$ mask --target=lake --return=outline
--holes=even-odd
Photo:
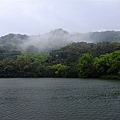
[[[30,78],[2,79],[1,77],[0,82],[0,120],[120,120],[120,81],[110,80],[88,79],[60,78]]]

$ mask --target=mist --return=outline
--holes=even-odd
[[[30,36],[26,39],[24,40],[23,41],[20,45],[19,43],[19,49],[20,47],[22,51],[30,51],[28,52],[32,51],[31,52],[33,51],[37,53],[42,52],[47,52],[53,50],[58,49],[67,45],[74,42],[92,42],[89,37],[90,35],[89,33],[85,34],[79,33],[71,33],[71,34],[67,32],[67,31],[60,28],[60,29],[51,30],[50,32],[42,35],[38,35]]]
[[[50,51],[58,49],[74,42],[82,42],[91,43],[108,42],[119,42],[120,44],[120,31],[104,31],[98,32],[80,33],[76,32],[72,33],[67,32],[69,31],[64,30],[61,28],[53,30],[50,31],[50,32],[40,35],[35,35],[29,36],[25,34],[24,35],[18,34],[10,34],[3,36],[0,37],[0,48],[10,50],[18,50],[22,52],[32,52],[36,53],[45,52],[50,52]]]

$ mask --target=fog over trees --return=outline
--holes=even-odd
[[[32,36],[16,34],[11,34],[4,36],[0,37],[0,77],[73,77],[94,78],[105,78],[120,79],[120,32],[118,31],[106,31],[102,32],[82,33],[75,33],[71,34],[64,30],[60,29],[55,29],[57,30],[52,30],[51,32],[41,35],[36,35]]]
[[[53,50],[58,49],[67,45],[74,42],[85,42],[90,43],[107,42],[120,42],[120,32],[118,31],[109,31],[99,32],[81,33],[70,33],[65,30],[64,30],[60,28],[60,29],[51,30],[50,32],[42,35],[36,35],[32,36],[16,34],[10,34],[0,37],[0,48],[6,49],[9,50],[18,50],[24,52],[32,52],[36,53],[45,52],[49,52]]]

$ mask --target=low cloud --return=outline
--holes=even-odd
[[[67,45],[70,43],[75,42],[90,42],[89,38],[89,34],[81,34],[79,33],[69,34],[67,31],[63,30],[60,28],[61,29],[57,29],[48,33],[42,35],[30,36],[26,39],[28,40],[24,40],[19,46],[23,51],[32,51],[34,48],[35,52],[45,52],[50,51],[56,49],[58,49]]]

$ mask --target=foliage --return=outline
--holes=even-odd
[[[74,63],[78,61],[79,57],[81,57],[83,54],[88,53],[94,56],[95,57],[97,57],[101,55],[102,54],[109,53],[113,52],[117,50],[120,50],[120,43],[108,43],[110,42],[96,43],[98,44],[93,43],[77,42],[79,43],[74,43],[70,44],[67,46],[57,50],[55,50],[51,52],[50,53],[50,57],[48,63],[52,65],[62,63],[60,64],[65,64],[69,66],[70,66]]]
[[[120,50],[118,51],[116,51],[112,53],[108,54],[102,55],[98,58],[96,58],[95,63],[94,63],[96,67],[97,71],[99,74],[99,76],[106,75],[120,75],[119,72],[120,74]]]
[[[94,77],[95,75],[94,76],[95,72],[94,59],[92,55],[90,54],[86,54],[88,53],[84,54],[83,54],[79,61],[78,66],[78,71],[79,77],[86,77],[84,78],[89,77]]]
[[[44,53],[39,54],[29,53],[23,53],[17,56],[17,58],[12,58],[8,56],[4,59],[0,60],[0,77],[77,77],[92,78],[96,77],[101,78],[109,78],[120,79],[120,51],[119,49],[120,45],[117,43],[101,43],[95,44],[91,43],[87,43],[81,42],[83,43],[75,43],[71,44],[68,46],[52,52],[48,54],[47,53],[43,54]]]

